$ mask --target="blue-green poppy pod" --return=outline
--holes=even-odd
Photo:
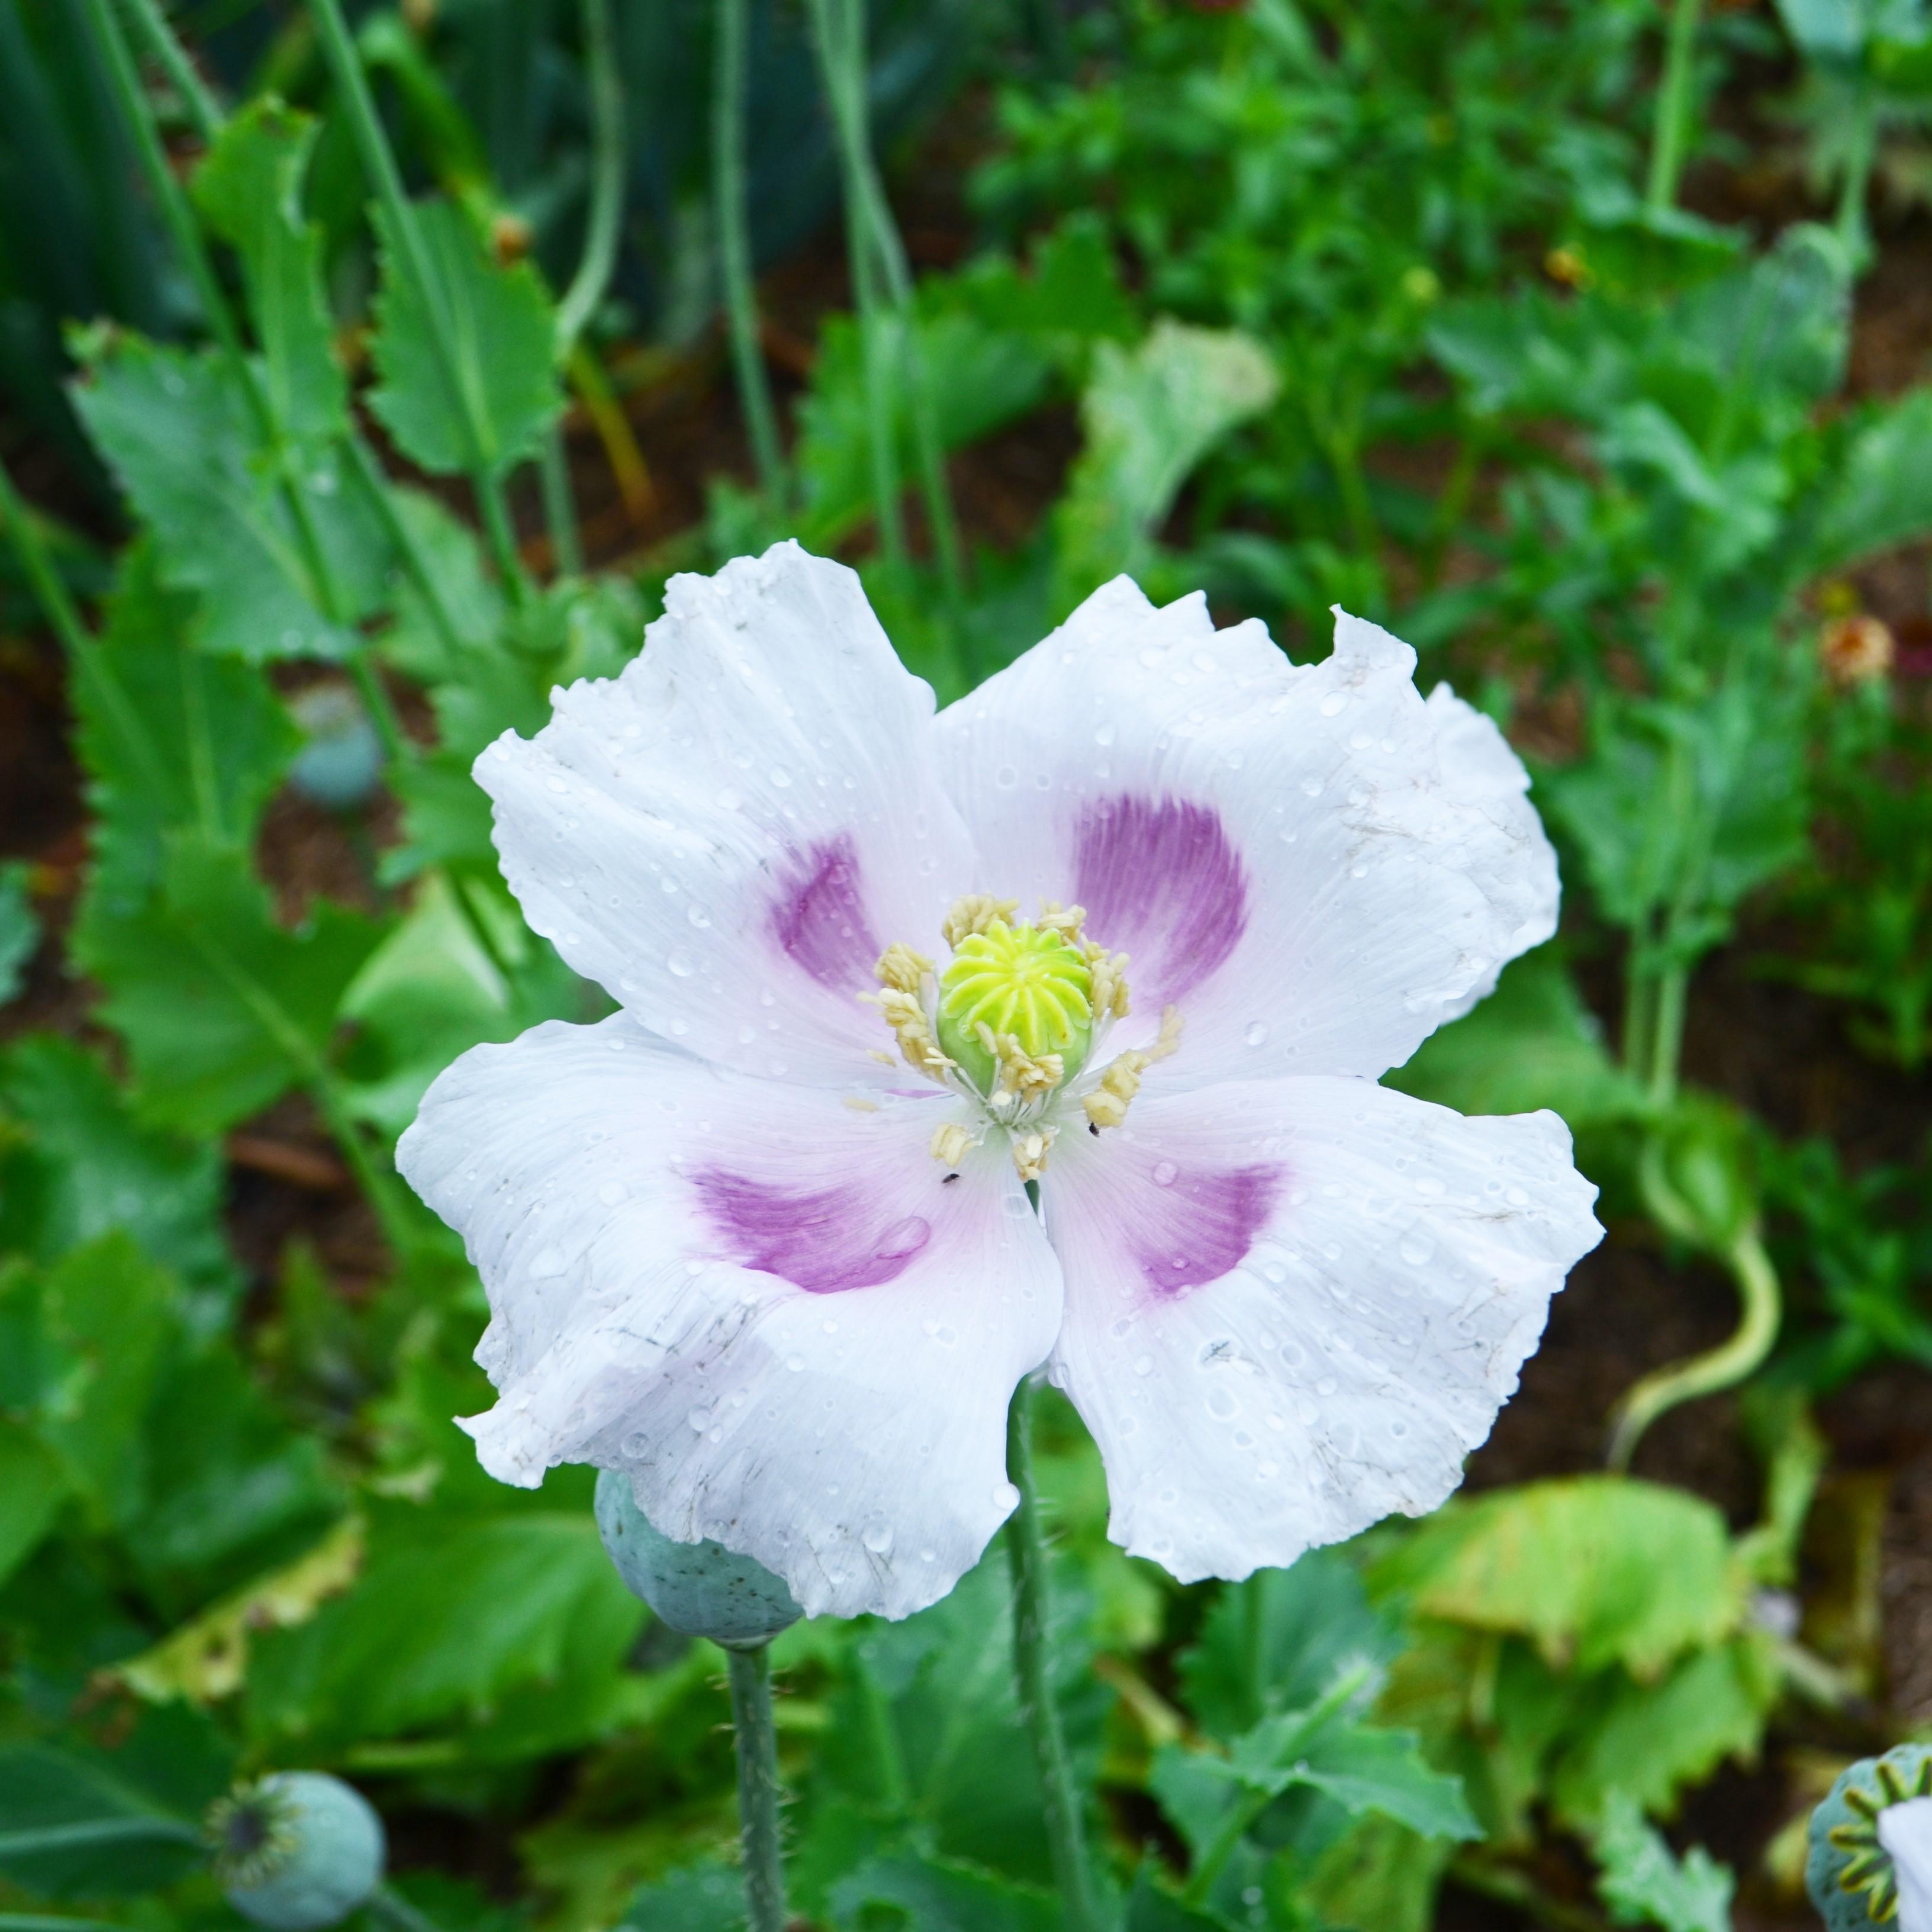
[[[1900,1745],[1876,1758],[1859,1760],[1844,1772],[1812,1816],[1807,1879],[1810,1896],[1830,1932],[1863,1932],[1863,1928],[1897,1925],[1901,1932],[1932,1932],[1932,1745]]]
[[[381,1884],[385,1868],[386,1840],[380,1816],[364,1798],[346,1784],[326,1774],[300,1772],[274,1774],[240,1787],[214,1805],[208,1818],[215,1873],[229,1900],[241,1914],[272,1932],[315,1932],[335,1924],[368,1900]]]

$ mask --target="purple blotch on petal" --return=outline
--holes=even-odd
[[[1281,1171],[1265,1165],[1197,1172],[1179,1170],[1164,1184],[1158,1180],[1162,1169],[1156,1169],[1152,1210],[1138,1216],[1130,1238],[1135,1261],[1146,1282],[1158,1294],[1174,1294],[1219,1279],[1241,1263],[1272,1210],[1280,1191]]]
[[[842,832],[834,838],[815,842],[788,859],[770,914],[772,934],[783,951],[817,982],[832,990],[867,990],[874,984],[874,968],[882,949],[872,932],[861,894],[860,866],[851,836]]]
[[[785,1187],[718,1168],[695,1175],[694,1184],[714,1228],[741,1265],[782,1278],[808,1293],[826,1294],[879,1286],[896,1279],[924,1249],[931,1239],[932,1225],[920,1216],[886,1216],[858,1186],[846,1185],[820,1190]]]
[[[1245,929],[1246,890],[1241,865],[1214,808],[1186,801],[1124,794],[1089,804],[1082,813],[1077,830],[1074,897],[1087,910],[1089,934],[1106,945],[1130,952],[1135,990],[1156,1006],[1178,1000],[1215,971],[1229,956]]]

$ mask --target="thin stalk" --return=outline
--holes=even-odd
[[[1657,977],[1648,947],[1640,935],[1633,938],[1625,962],[1624,998],[1620,1042],[1624,1067],[1641,1078],[1647,1078],[1653,1063],[1652,1042]]]
[[[575,576],[583,574],[584,561],[580,529],[568,470],[567,451],[560,424],[555,424],[544,440],[538,454],[538,468],[546,526],[551,544],[553,568],[556,574]]]
[[[338,0],[308,0],[317,26],[324,56],[342,97],[350,128],[366,176],[389,217],[406,273],[416,284],[436,323],[432,333],[447,400],[466,425],[471,447],[470,478],[498,572],[513,604],[525,602],[529,590],[516,548],[500,476],[486,462],[466,390],[449,347],[454,332],[444,307],[442,285],[434,272]]]
[[[3,465],[0,465],[0,519],[20,555],[35,597],[83,680],[92,688],[110,725],[153,789],[164,794],[167,784],[167,768],[151,734],[108,661],[105,650],[86,626],[49,556],[39,531]]]
[[[404,764],[416,758],[416,748],[404,729],[398,712],[367,649],[353,653],[347,661],[347,668],[388,760],[393,764]]]
[[[116,1844],[159,1840],[200,1846],[204,1841],[198,1827],[184,1820],[152,1815],[92,1820],[0,1832],[0,1857],[14,1858]]]
[[[1660,1107],[1667,1106],[1676,1096],[1684,1023],[1689,970],[1684,964],[1674,962],[1665,966],[1656,977],[1649,1044],[1648,1091],[1652,1102]]]
[[[1878,113],[1877,90],[1870,75],[1860,74],[1852,139],[1834,222],[1835,230],[1856,265],[1862,266],[1870,254],[1870,239],[1866,225],[1865,203],[1876,155]]]
[[[616,259],[624,197],[626,149],[622,83],[613,48],[608,0],[581,0],[584,58],[590,95],[592,130],[592,168],[590,205],[584,249],[577,271],[557,309],[555,326],[559,360],[566,362],[608,289]]]
[[[784,1932],[788,1918],[784,1897],[779,1812],[780,1796],[767,1644],[728,1649],[737,1763],[737,1785],[749,1932]]]
[[[1670,1408],[1736,1385],[1760,1366],[1776,1339],[1781,1319],[1781,1293],[1778,1276],[1755,1227],[1747,1227],[1735,1238],[1722,1256],[1738,1288],[1742,1314],[1734,1334],[1716,1349],[1656,1370],[1633,1386],[1618,1404],[1606,1458],[1608,1466],[1619,1473],[1628,1470],[1635,1449],[1649,1426]]]
[[[911,574],[900,507],[894,400],[890,370],[884,353],[882,328],[860,156],[864,148],[862,134],[854,130],[842,44],[832,12],[834,0],[806,0],[814,48],[832,112],[840,166],[848,256],[861,335],[866,397],[867,426],[876,519],[887,568],[902,595],[910,595]]]
[[[397,1932],[440,1932],[435,1923],[387,1884],[382,1884],[368,1899],[367,1906],[370,1912],[397,1928]]]
[[[170,27],[157,0],[120,0],[140,38],[165,72],[204,143],[212,145],[220,130],[224,117],[194,64]]]
[[[719,0],[712,116],[713,186],[723,293],[736,386],[762,488],[771,502],[783,507],[791,500],[791,482],[780,438],[769,375],[760,348],[748,216],[746,120],[748,67],[748,0]]]
[[[1688,134],[1696,33],[1702,0],[1675,0],[1667,34],[1664,68],[1658,89],[1646,195],[1647,205],[1652,211],[1662,212],[1674,207]]]
[[[1030,1382],[1023,1378],[1015,1393],[1008,1419],[1008,1477],[1018,1492],[1018,1502],[1006,1526],[1012,1586],[1016,1677],[1022,1713],[1032,1741],[1044,1798],[1044,1818],[1055,1879],[1063,1900],[1066,1932],[1097,1932],[1100,1923],[1078,1792],[1051,1684],[1047,1640],[1047,1562],[1032,1460]]]

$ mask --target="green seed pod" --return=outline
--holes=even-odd
[[[210,1811],[207,1828],[214,1849],[214,1870],[230,1903],[244,1916],[272,1932],[314,1932],[335,1924],[366,1901],[382,1882],[386,1849],[383,1828],[376,1812],[358,1792],[331,1775],[312,1772],[277,1773],[240,1787]]]
[[[617,1471],[601,1471],[596,1488],[594,1511],[604,1545],[627,1586],[673,1629],[733,1647],[750,1648],[766,1641],[803,1614],[784,1581],[749,1557],[730,1552],[715,1540],[676,1543],[655,1528],[636,1505],[629,1478]]]
[[[1845,1770],[1812,1814],[1806,1882],[1813,1901],[1830,1932],[1868,1932],[1870,1927],[1898,1924],[1901,1888],[1908,1894],[1906,1918],[1910,1918],[1914,1873],[1903,1888],[1894,1860],[1882,1841],[1880,1819],[1894,1807],[1932,1800],[1932,1745],[1900,1745],[1875,1759],[1861,1760]]]

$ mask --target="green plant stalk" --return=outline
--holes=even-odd
[[[756,296],[748,231],[746,128],[748,58],[747,0],[719,0],[712,106],[712,177],[723,296],[736,386],[761,487],[771,502],[783,508],[792,502],[792,484],[782,443],[769,376],[760,346]]]
[[[783,1877],[776,1731],[772,1714],[768,1644],[727,1648],[737,1762],[737,1789],[749,1932],[784,1932],[788,1922]]]
[[[528,586],[517,550],[500,476],[486,462],[470,397],[447,346],[452,333],[444,309],[441,284],[433,272],[398,168],[338,0],[308,0],[317,26],[324,55],[344,100],[350,128],[365,173],[388,214],[404,258],[403,266],[439,324],[433,332],[438,351],[437,364],[450,403],[466,425],[471,447],[470,478],[498,573],[513,604],[520,605],[527,600]]]
[[[1638,1443],[1652,1424],[1672,1408],[1734,1386],[1752,1373],[1763,1361],[1776,1339],[1781,1318],[1781,1293],[1777,1275],[1755,1226],[1747,1226],[1735,1237],[1722,1256],[1739,1289],[1742,1316],[1732,1335],[1718,1348],[1647,1375],[1625,1394],[1616,1408],[1606,1460],[1609,1468],[1620,1473],[1628,1470]]]
[[[581,575],[585,565],[580,532],[568,470],[568,455],[561,423],[553,424],[542,444],[538,463],[546,527],[551,543],[553,571],[556,574]]]
[[[386,1883],[380,1886],[367,1901],[367,1908],[374,1916],[386,1921],[399,1932],[440,1932],[436,1924]]]
[[[222,128],[224,117],[191,61],[170,27],[156,0],[120,0],[140,36],[169,78],[203,143],[212,145]]]
[[[1696,33],[1702,0],[1674,0],[1666,40],[1664,70],[1658,86],[1646,195],[1647,206],[1659,212],[1674,207],[1688,134]]]
[[[1856,265],[1862,266],[1870,255],[1870,239],[1866,223],[1865,203],[1877,152],[1878,106],[1876,85],[1869,73],[1860,74],[1853,134],[1834,220],[1834,230]]]
[[[1008,1419],[1007,1462],[1010,1478],[1018,1492],[1018,1502],[1005,1528],[1012,1576],[1016,1678],[1022,1714],[1032,1742],[1044,1797],[1044,1819],[1054,1875],[1064,1906],[1066,1932],[1099,1932],[1100,1923],[1079,1798],[1051,1683],[1048,1646],[1047,1562],[1032,1460],[1030,1382],[1023,1378],[1015,1393]]]
[[[857,157],[863,140],[854,138],[845,61],[832,10],[834,0],[806,0],[814,49],[832,116],[839,160],[848,262],[860,331],[866,394],[868,435],[876,520],[887,568],[902,595],[910,596],[911,574],[900,505],[892,387],[883,346],[880,306],[868,243],[869,227]]]
[[[1676,1097],[1685,1020],[1689,968],[1683,963],[1675,962],[1665,965],[1654,977],[1648,1044],[1648,1098],[1659,1108],[1667,1107]]]
[[[108,1844],[159,1840],[200,1846],[205,1842],[196,1826],[180,1819],[150,1815],[88,1820],[0,1832],[0,1857],[12,1858]]]
[[[584,253],[574,275],[557,309],[555,324],[559,363],[566,362],[607,290],[616,260],[624,199],[626,151],[622,86],[613,48],[608,0],[581,0],[585,62],[591,102],[592,162],[590,206]]]

